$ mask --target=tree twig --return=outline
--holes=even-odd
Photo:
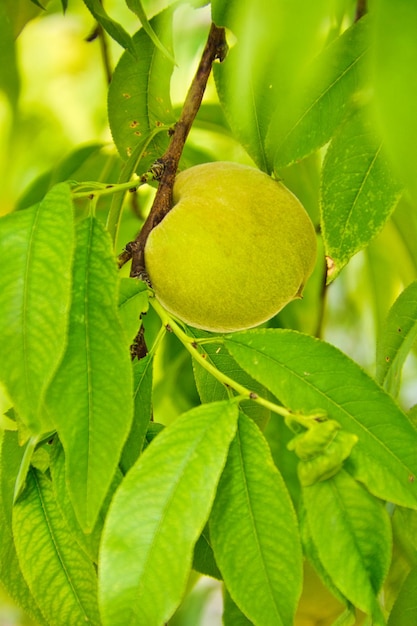
[[[97,23],[94,28],[92,32],[87,36],[86,41],[91,42],[97,39],[99,43],[101,56],[102,57],[104,72],[107,84],[109,85],[111,81],[112,77],[112,70],[107,40],[104,30],[101,25],[102,24]]]
[[[199,109],[210,73],[215,60],[223,61],[227,53],[227,46],[224,29],[212,24],[204,50],[197,70],[186,97],[180,117],[173,131],[169,147],[157,163],[162,172],[159,178],[159,184],[151,210],[139,234],[135,240],[126,246],[126,251],[122,253],[124,261],[131,257],[132,261],[130,277],[147,279],[144,258],[144,252],[146,241],[152,229],[160,223],[172,207],[172,191],[179,162],[186,140],[196,115]]]
[[[363,17],[367,12],[367,0],[358,0],[357,5],[355,19],[355,21],[357,21]]]
[[[99,25],[99,29],[98,36],[100,47],[101,54],[105,76],[108,86],[112,79],[112,69],[108,44],[105,32],[101,25]]]
[[[142,323],[140,328],[131,346],[130,345],[131,360],[137,359],[139,360],[147,355],[148,350],[145,339],[144,332],[144,327]]]

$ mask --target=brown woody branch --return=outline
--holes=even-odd
[[[358,0],[357,5],[355,19],[355,21],[357,21],[363,17],[367,12],[367,0]]]
[[[86,41],[91,42],[95,40],[98,40],[100,48],[101,57],[102,59],[105,77],[108,85],[109,85],[112,79],[112,69],[110,59],[109,49],[107,41],[105,32],[101,24],[97,22],[94,28],[91,33],[87,36]]]
[[[227,46],[224,29],[212,24],[204,50],[197,70],[186,97],[180,117],[174,128],[168,149],[158,161],[157,165],[161,167],[162,172],[159,179],[159,184],[151,210],[137,238],[126,246],[126,250],[122,254],[119,259],[123,263],[132,258],[130,277],[147,279],[144,257],[145,244],[150,233],[154,227],[158,225],[170,210],[172,206],[172,192],[179,161],[187,138],[196,115],[199,109],[210,73],[215,60],[223,61],[227,53]]]

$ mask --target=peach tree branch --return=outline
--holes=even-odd
[[[224,28],[219,28],[215,24],[211,24],[207,41],[198,67],[186,97],[180,117],[173,130],[170,144],[166,151],[153,167],[160,170],[158,187],[151,210],[140,232],[135,240],[126,245],[126,249],[121,255],[124,263],[131,257],[132,261],[130,275],[132,277],[146,279],[146,271],[144,259],[144,251],[147,238],[154,227],[158,225],[170,210],[172,206],[172,192],[179,161],[187,138],[195,118],[200,107],[210,73],[215,60],[223,61],[227,53],[227,46]]]

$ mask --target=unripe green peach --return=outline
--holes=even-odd
[[[316,256],[316,238],[312,222],[298,199],[281,183],[255,168],[228,162],[215,162],[192,167],[178,174],[173,191],[174,206],[158,226],[151,231],[145,247],[145,261],[146,269],[157,298],[170,313],[192,326],[216,332],[227,332],[246,329],[261,324],[276,314],[290,301],[301,296],[305,284],[314,267]]]

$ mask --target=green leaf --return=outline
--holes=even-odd
[[[28,0],[4,0],[1,2],[2,8],[4,7],[9,19],[13,26],[12,28],[12,32],[14,39],[17,39],[25,26],[40,13],[40,11],[45,9],[41,4],[35,0],[26,1]],[[7,57],[1,56],[4,60]]]
[[[335,585],[352,604],[373,617],[375,625],[385,624],[377,600],[378,595],[388,571],[391,559],[392,541],[390,520],[384,505],[370,494],[346,472],[342,471],[331,479],[303,489],[303,501],[307,515],[308,526],[320,560]]]
[[[36,452],[37,447],[40,443],[44,436],[31,436],[27,442],[22,459],[18,473],[16,479],[14,493],[14,501],[16,501],[23,491],[26,485],[26,478]],[[49,437],[51,433],[45,434],[45,436]]]
[[[407,417],[389,395],[355,363],[333,346],[317,339],[290,330],[272,329],[258,330],[232,334],[225,338],[225,345],[239,364],[252,376],[267,387],[283,404],[292,410],[304,412],[322,410],[341,424],[342,428],[359,437],[346,465],[357,479],[365,483],[370,492],[383,499],[417,509],[417,486],[414,478],[417,474],[417,432]]]
[[[233,133],[261,170],[269,172],[269,167],[264,148],[264,138],[266,134],[266,125],[261,118],[259,119],[258,110],[262,104],[255,97],[256,85],[254,85],[254,78],[246,71],[242,74],[242,63],[238,50],[231,49],[228,54],[226,60],[220,65],[214,65],[213,72],[216,83],[217,92],[228,122],[232,129]],[[240,106],[237,98],[236,77],[245,75],[245,93],[241,96]],[[272,108],[272,104],[269,104],[268,109]]]
[[[355,609],[335,585],[332,579],[324,567],[319,557],[317,548],[313,541],[307,519],[307,514],[301,495],[299,510],[298,510],[303,549],[306,558],[304,561],[303,591],[298,608],[297,616],[304,611],[308,613],[309,603],[309,598],[314,597],[317,592],[317,584],[320,591],[324,586],[325,594],[320,594],[320,605],[328,604],[325,599],[332,601],[333,607],[336,605],[335,600],[340,604],[339,609],[342,610],[343,606],[347,609]],[[343,624],[343,626],[351,626],[351,624]],[[315,607],[318,613],[320,609]]]
[[[13,515],[13,534],[20,565],[33,595],[46,618],[51,624],[64,623],[70,626],[78,626],[86,622],[100,626],[97,603],[97,577],[92,563],[79,548],[60,513],[56,505],[51,483],[45,475],[32,468],[28,475],[28,485],[24,494],[14,506]]]
[[[16,58],[15,43],[14,39],[13,24],[6,5],[3,1],[0,4],[0,57],[2,60],[2,68],[0,74],[0,90],[4,91],[10,103],[12,110],[16,109],[20,88],[20,81]]]
[[[214,557],[209,535],[209,529],[207,525],[198,540],[194,548],[193,565],[193,569],[200,573],[218,580],[222,580],[222,577]]]
[[[126,0],[127,7],[136,14],[139,19],[141,23],[142,27],[149,37],[155,46],[161,53],[165,55],[170,62],[175,65],[175,59],[160,40],[149,22],[145,11],[142,4],[141,0]]]
[[[106,183],[114,177],[115,172],[120,166],[120,161],[118,156],[114,154],[108,154],[102,144],[96,143],[77,147],[62,159],[55,163],[53,167],[48,171],[44,172],[27,187],[19,198],[16,205],[16,210],[20,210],[28,207],[42,200],[52,186],[60,182],[87,180],[101,181]]]
[[[406,285],[415,278],[417,267],[417,251],[414,243],[417,236],[417,211],[415,211],[413,203],[407,198],[403,196],[394,212],[390,223],[393,223],[394,231],[399,240],[399,247],[397,245],[398,255],[401,260],[398,273]]]
[[[98,559],[98,551],[100,536],[103,524],[103,520],[99,519],[91,533],[84,533],[78,522],[68,491],[66,479],[65,464],[65,455],[62,445],[56,437],[51,445],[51,459],[50,468],[54,495],[57,506],[61,514],[78,545],[78,549],[82,549],[92,562],[97,563]]]
[[[100,512],[96,523],[91,532],[84,532],[80,526],[68,491],[66,478],[65,463],[65,456],[63,447],[56,436],[50,446],[50,469],[54,494],[58,508],[74,538],[80,547],[92,562],[97,564],[100,541],[105,519],[110,502],[123,477],[121,472],[117,470]]]
[[[233,132],[252,158],[262,170],[271,171],[272,162],[265,149],[265,139],[272,116],[278,103],[283,101],[288,104],[291,96],[303,83],[300,79],[308,62],[321,49],[325,36],[326,20],[334,7],[326,0],[319,3],[296,0],[289,2],[271,2],[267,0],[259,0],[255,3],[250,0],[232,0],[228,2],[215,0],[211,3],[213,20],[219,26],[225,26],[232,31],[235,40],[224,62],[213,67],[219,98]]]
[[[285,626],[292,623],[301,590],[302,576],[302,556],[296,516],[286,486],[274,463],[267,443],[258,427],[241,412],[235,438],[231,445],[227,462],[219,484],[210,520],[210,535],[215,557],[227,589],[242,612],[257,626]]]
[[[356,282],[356,288],[351,285],[351,293],[355,292],[355,297],[360,298],[363,303],[362,313],[366,318],[372,310],[373,324],[375,328],[375,341],[377,350],[384,344],[386,348],[384,337],[389,309],[404,288],[416,280],[417,272],[417,248],[414,244],[417,240],[417,213],[407,192],[401,198],[394,212],[382,231],[376,238],[345,273],[347,279],[358,269],[357,260],[361,266],[361,258],[365,263],[359,271],[360,275],[359,281],[365,289],[365,294]],[[377,381],[382,384],[378,374],[382,375],[388,365],[388,375],[390,387],[384,387],[395,396],[398,389],[397,385],[400,381],[396,379],[395,367],[391,369],[390,363],[381,364],[380,358],[384,359],[387,355],[377,352],[376,359]],[[410,304],[410,312],[413,316],[413,306]],[[401,370],[402,365],[400,357],[398,364]],[[401,393],[403,400],[405,393]],[[352,308],[349,302],[349,311]],[[372,364],[372,359],[367,362]]]
[[[392,523],[394,535],[394,540],[396,544],[395,548],[399,549],[399,552],[406,555],[407,562],[413,566],[417,564],[417,512],[414,510],[396,506],[392,515]]]
[[[364,61],[369,44],[369,26],[367,17],[361,19],[325,48],[321,54],[314,60],[306,73],[304,93],[298,95],[289,106],[283,101],[277,103],[277,107],[270,125],[266,141],[269,157],[273,161],[275,171],[311,154],[326,143],[342,120],[349,105],[364,80]]]
[[[110,17],[103,6],[101,0],[84,0],[85,4],[97,21],[110,36],[113,39],[129,52],[132,56],[136,56],[136,50],[133,44],[132,38],[130,36],[121,25]]]
[[[238,412],[236,406],[228,401],[199,406],[182,415],[156,437],[124,479],[112,502],[105,527],[101,548],[99,568],[99,595],[103,626],[141,626],[145,624],[161,624],[169,618],[177,607],[185,590],[187,578],[191,568],[193,548],[202,531],[211,507],[220,475],[225,463],[228,449],[235,432]]]
[[[152,18],[159,13],[169,7],[175,8],[175,5],[178,3],[177,0],[159,0],[156,3],[155,0],[141,0],[141,3],[146,14],[148,19]],[[206,0],[190,0],[188,4],[197,8],[203,2]],[[129,1],[135,1],[131,0]]]
[[[224,591],[224,599],[223,622],[224,626],[252,626],[253,623],[247,619],[234,602],[231,597],[226,588]]]
[[[145,442],[145,437],[152,415],[152,394],[153,372],[153,355],[149,354],[139,360],[133,363],[133,375],[134,379],[133,384],[134,413],[130,432],[127,440],[124,446],[120,462],[121,469],[125,473],[132,467],[141,453]]]
[[[155,438],[158,435],[165,429],[165,425],[154,421],[150,421],[147,429],[145,437],[143,450],[145,450]]]
[[[121,278],[119,285],[119,316],[127,337],[131,343],[136,336],[141,326],[141,314],[147,312],[148,308],[148,295],[147,297],[148,286],[144,282],[129,278]]]
[[[399,207],[404,203],[401,197],[399,204],[381,232],[369,245],[361,256],[354,263],[363,263],[361,273],[364,279],[362,284],[367,293],[365,295],[361,289],[355,289],[358,298],[362,298],[363,306],[363,315],[367,315],[366,311],[371,307],[376,339],[378,341],[385,323],[389,308],[398,296],[402,289],[416,278],[414,255],[414,250],[408,247],[408,242],[415,241],[417,236],[417,231],[414,226],[413,211],[409,211],[407,221],[404,225],[407,231],[405,235],[398,226],[397,216],[399,212]],[[355,267],[353,263],[351,271],[355,272]],[[346,272],[346,277],[349,281],[348,272]]]
[[[2,270],[0,274],[0,348],[2,356],[0,363],[0,377],[6,387],[20,418],[33,433],[42,433],[51,429],[42,407],[46,389],[62,357],[66,345],[67,322],[70,303],[71,273],[74,240],[72,204],[68,185],[60,184],[53,188],[40,203],[27,210],[7,215],[0,219],[0,256],[2,260]]]
[[[321,220],[326,254],[330,261],[328,276],[328,282],[332,281],[355,253],[366,246],[381,229],[394,210],[403,188],[392,175],[381,144],[366,119],[366,113],[363,108],[354,109],[337,131],[334,136],[325,157],[322,173],[321,208]]]
[[[264,433],[270,447],[274,462],[283,477],[296,509],[300,498],[300,485],[297,472],[298,458],[294,453],[288,450],[288,444],[294,434],[287,426],[284,420],[274,418],[270,420]]]
[[[136,52],[135,58],[128,52],[123,54],[114,72],[108,95],[108,109],[110,128],[119,153],[124,160],[131,156],[138,144],[143,145],[144,141],[161,127],[170,126],[174,121],[170,99],[170,81],[173,65],[155,46],[143,29],[132,38]],[[146,170],[157,157],[161,156],[168,144],[168,134],[157,133],[142,155],[142,171]],[[169,10],[160,14],[152,20],[152,26],[166,46],[170,46],[171,34],[171,14]]]
[[[68,346],[62,362],[50,387],[47,397],[47,407],[50,418],[57,429],[65,451],[67,480],[72,501],[81,526],[87,530],[93,528],[119,461],[120,454],[130,429],[132,418],[132,372],[127,341],[119,320],[117,308],[118,288],[118,273],[109,236],[97,218],[88,218],[78,223],[73,283],[74,289],[70,318]]]
[[[401,381],[401,371],[407,356],[415,342],[417,335],[417,282],[413,282],[402,292],[391,308],[378,340],[376,356],[376,380],[394,396],[398,393]]]
[[[4,432],[0,430],[0,548],[0,582],[11,598],[42,626],[47,623],[34,599],[24,578],[19,564],[12,533],[12,507],[15,478],[22,459],[22,449],[18,444],[16,432]]]
[[[139,140],[129,157],[121,169],[118,179],[118,183],[124,183],[130,181],[133,175],[145,157],[149,166],[152,166],[153,152],[148,152],[148,147],[151,146],[155,138],[162,133],[166,135],[166,127],[158,127]],[[108,215],[106,227],[113,240],[115,249],[119,244],[119,232],[126,195],[126,191],[121,191],[113,193]],[[123,240],[120,245],[125,246],[127,240]],[[142,172],[146,169],[146,165],[142,164],[143,169]]]
[[[400,590],[400,592],[390,614],[388,622],[388,626],[414,626],[417,621],[417,602],[416,598],[417,580],[417,567],[415,567],[408,575]]]
[[[414,165],[417,159],[417,112],[414,104],[417,98],[417,78],[415,70],[417,62],[417,41],[415,35],[417,27],[417,4],[408,0],[399,0],[393,3],[389,0],[379,0],[374,6],[373,32],[374,46],[372,58],[376,115],[382,135],[385,139],[388,150],[399,176],[412,192],[415,200],[417,196],[417,184]]]

